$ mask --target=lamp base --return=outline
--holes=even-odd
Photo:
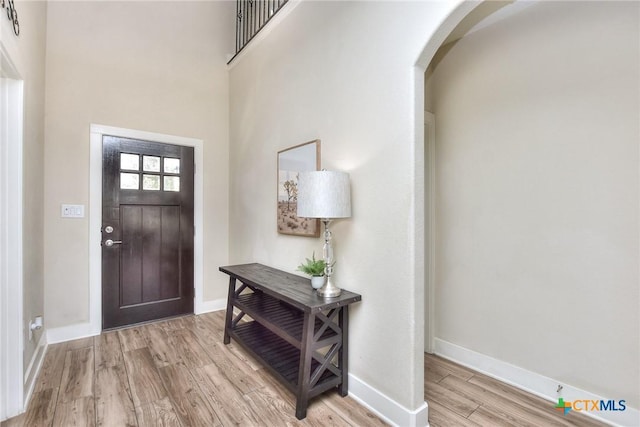
[[[325,240],[323,247],[323,257],[325,264],[325,275],[327,278],[325,285],[317,291],[318,295],[325,298],[334,298],[341,295],[341,289],[334,285],[332,280],[334,262],[332,242],[331,244],[332,236],[329,226],[331,219],[325,218],[321,220],[324,224],[325,230],[324,236]]]
[[[322,297],[325,298],[334,298],[340,296],[342,291],[341,289],[337,287],[328,279],[326,284],[324,286],[317,290],[317,294]]]

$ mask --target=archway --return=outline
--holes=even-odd
[[[557,399],[557,384],[562,384],[566,394],[571,387],[606,395],[606,391],[588,383],[616,382],[618,389],[633,395],[628,378],[617,372],[601,374],[590,369],[598,358],[606,359],[598,347],[593,349],[588,338],[573,334],[571,346],[565,343],[549,324],[587,325],[597,329],[624,309],[627,317],[636,316],[624,301],[611,302],[588,296],[600,288],[602,280],[594,280],[604,268],[611,277],[625,277],[612,284],[617,290],[633,293],[630,283],[637,275],[637,262],[619,263],[630,255],[637,256],[637,245],[617,246],[610,262],[602,254],[602,247],[588,244],[595,239],[604,242],[622,238],[638,226],[630,221],[615,229],[609,226],[615,215],[600,210],[601,205],[616,205],[623,200],[637,201],[637,192],[624,192],[626,176],[638,171],[628,158],[637,158],[637,114],[637,103],[625,95],[637,86],[637,18],[628,18],[635,9],[619,4],[602,3],[554,4],[536,3],[540,6],[477,33],[456,44],[439,64],[435,107],[439,129],[439,163],[448,165],[439,172],[438,190],[447,204],[440,218],[456,218],[455,225],[438,222],[439,231],[449,249],[438,268],[447,272],[438,279],[438,307],[442,315],[438,314],[438,354],[479,368],[488,374],[526,388],[544,375],[554,385],[541,384],[533,390],[550,400]],[[579,349],[594,356],[584,367],[576,366],[569,375],[551,365],[567,363]],[[517,329],[540,338],[534,344],[524,339],[503,339]],[[587,291],[579,304],[566,304],[568,294],[576,288]],[[524,376],[509,370],[498,371],[510,363],[527,371]],[[610,348],[633,346],[617,342],[605,332]],[[637,209],[625,202],[618,212],[630,215]],[[612,45],[621,47],[616,55],[608,53]],[[602,183],[611,180],[617,183],[603,190]],[[586,306],[599,306],[598,312],[590,314]],[[489,157],[479,155],[479,148],[492,153]],[[609,78],[611,70],[617,70],[616,78]],[[629,327],[629,334],[637,333],[637,327]],[[491,173],[476,170],[480,164]],[[637,344],[627,352],[637,354]],[[619,123],[614,130],[605,123]],[[464,201],[467,211],[454,210],[461,207]],[[628,372],[636,369],[627,363]]]

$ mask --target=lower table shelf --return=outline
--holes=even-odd
[[[300,351],[296,348],[257,322],[252,321],[238,324],[230,334],[239,344],[260,361],[283,381],[284,385],[295,393],[298,387],[300,359]],[[325,370],[317,382],[309,391],[309,397],[314,396],[328,389],[336,386],[341,382],[341,378],[329,370]],[[315,359],[311,360],[311,370],[312,374],[321,364]]]

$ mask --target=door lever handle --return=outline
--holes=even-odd
[[[116,240],[116,241],[109,239],[104,242],[104,246],[111,247],[117,244],[122,244],[122,241],[120,240]]]

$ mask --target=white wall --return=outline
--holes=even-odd
[[[293,272],[301,261],[322,247],[321,238],[315,239],[278,235],[276,229],[276,155],[278,150],[317,138],[322,140],[322,164],[324,168],[349,172],[351,176],[353,212],[352,219],[335,221],[333,231],[336,250],[336,284],[362,294],[364,298],[351,310],[350,372],[411,411],[424,403],[422,377],[422,285],[416,286],[414,268],[414,143],[420,136],[415,134],[415,64],[428,39],[457,2],[308,2],[298,5],[286,19],[235,64],[230,73],[231,108],[230,195],[230,259],[232,263],[259,262]]]
[[[44,312],[43,245],[43,211],[44,165],[44,98],[46,30],[47,3],[38,1],[15,1],[15,7],[18,13],[21,32],[19,36],[14,35],[12,26],[6,15],[6,9],[0,9],[0,25],[2,42],[24,81],[23,175],[23,328],[23,340],[24,344],[23,365],[25,371],[34,354],[41,332],[36,332],[33,340],[29,342],[27,325],[30,320]]]
[[[428,87],[432,87],[432,110],[436,115],[437,201],[437,338],[611,399],[626,399],[628,405],[638,408],[640,403],[639,185],[640,6],[635,2],[541,2],[506,20],[465,37],[452,47],[436,68]]]
[[[207,301],[226,297],[225,276],[217,272],[217,267],[227,263],[228,243],[228,82],[225,57],[233,48],[234,5],[230,2],[70,2],[56,1],[49,4],[47,47],[47,65],[45,197],[45,241],[46,315],[50,328],[89,322],[88,278],[88,216],[83,219],[60,219],[60,203],[89,204],[89,131],[90,123],[200,139],[204,141],[204,297]]]

